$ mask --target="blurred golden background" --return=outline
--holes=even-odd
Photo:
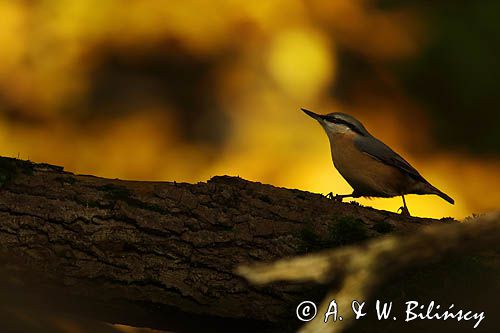
[[[498,85],[500,46],[499,2],[442,1],[298,0],[238,1],[86,0],[58,0],[22,1],[0,0],[0,155],[65,166],[68,171],[113,178],[197,182],[221,174],[238,175],[246,179],[322,193],[351,193],[350,187],[332,166],[327,137],[319,126],[298,109],[303,106],[320,113],[340,111],[353,114],[365,124],[369,131],[399,152],[431,182],[456,200],[455,207],[434,196],[408,196],[409,209],[414,215],[435,217],[450,216],[459,218],[500,207],[500,146]],[[401,205],[400,198],[358,201],[363,204],[394,211]]]

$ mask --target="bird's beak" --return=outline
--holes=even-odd
[[[301,108],[301,110],[309,116],[316,120],[321,122],[323,118],[322,115],[317,114],[304,108]]]

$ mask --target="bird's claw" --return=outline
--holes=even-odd
[[[327,194],[326,193],[325,197],[331,200],[337,201],[338,202],[342,202],[343,198],[343,196],[337,195],[333,195],[333,193],[331,192]]]
[[[396,211],[399,213],[401,211],[400,215],[409,217],[411,216],[409,211],[407,207],[402,206]]]

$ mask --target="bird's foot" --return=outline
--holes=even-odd
[[[407,207],[403,206],[401,206],[397,211],[397,212],[401,211],[400,215],[401,214],[403,216],[411,217],[411,215]]]
[[[336,194],[338,195],[333,195],[333,192],[331,192],[327,194],[326,193],[325,197],[331,200],[337,201],[338,202],[342,202],[344,196],[340,195]]]
[[[327,194],[323,196],[329,199],[333,199],[334,197],[333,193],[331,192],[330,192]]]

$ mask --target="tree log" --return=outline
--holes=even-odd
[[[124,181],[70,173],[59,167],[7,158],[0,158],[0,257],[3,262],[2,276],[16,286],[21,290],[48,295],[66,311],[89,314],[104,321],[179,331],[216,331],[234,326],[241,332],[280,325],[293,317],[296,304],[313,293],[321,295],[326,289],[312,285],[276,283],[260,287],[252,285],[234,272],[237,266],[254,262],[266,262],[307,253],[318,249],[334,247],[382,235],[387,232],[411,233],[425,225],[455,223],[450,219],[439,220],[401,216],[397,214],[361,206],[355,203],[339,203],[309,192],[275,187],[228,176],[215,177],[205,183],[194,184],[170,182]]]

